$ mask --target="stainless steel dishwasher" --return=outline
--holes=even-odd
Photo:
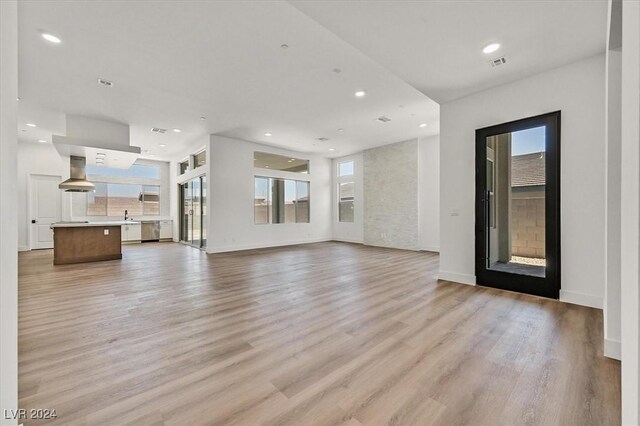
[[[160,221],[141,221],[141,241],[144,242],[155,241],[159,241],[160,237]]]

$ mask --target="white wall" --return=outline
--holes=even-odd
[[[610,22],[606,60],[606,136],[607,140],[605,148],[606,190],[605,218],[606,232],[605,292],[603,309],[604,313],[604,355],[616,359],[620,359],[621,343],[621,283],[620,279],[621,269],[621,230],[620,226],[621,210],[620,190],[621,186],[621,51],[618,40],[621,27],[621,16],[618,16],[619,7],[612,8],[611,1],[609,9]]]
[[[18,393],[17,372],[18,368],[17,333],[17,254],[18,238],[16,226],[17,216],[16,210],[17,194],[16,186],[17,128],[17,86],[18,78],[17,43],[17,1],[0,1],[0,171],[0,425],[16,425],[17,421],[4,418],[4,410],[16,410],[18,406]]]
[[[333,179],[331,203],[332,203],[332,236],[334,240],[358,243],[363,243],[363,224],[364,216],[363,212],[364,205],[363,156],[362,152],[356,154],[339,158],[333,160],[332,169]],[[354,222],[338,222],[338,185],[345,182],[354,182],[355,186],[354,199]],[[354,161],[354,176],[338,177],[338,169],[339,163]]]
[[[211,253],[274,246],[331,240],[331,160],[298,152],[279,149],[246,141],[211,135],[209,147],[210,174],[208,180],[210,202],[207,252]],[[282,224],[254,224],[254,174],[310,181],[310,223]],[[280,172],[267,169],[253,169],[253,154],[255,150],[310,160],[310,171],[309,175],[289,172]]]
[[[420,248],[424,250],[436,252],[440,251],[440,136],[438,135],[426,138],[420,138],[418,141],[418,183]]]
[[[562,255],[561,300],[602,308],[605,276],[604,229],[605,178],[604,155],[605,132],[604,127],[605,59],[603,54],[559,68],[441,105],[441,134],[440,157],[441,205],[440,278],[471,284],[475,283],[474,263],[475,147],[475,129],[558,110],[562,110],[561,131],[561,251]]]
[[[622,328],[621,332],[622,386],[622,424],[627,425],[637,425],[639,421],[640,395],[639,367],[640,275],[639,265],[640,255],[639,247],[640,241],[640,2],[624,1],[622,17],[622,41],[621,132],[621,292],[624,296],[621,303]]]

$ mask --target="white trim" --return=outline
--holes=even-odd
[[[19,252],[23,252],[30,251],[30,250],[29,246],[18,246],[18,250]]]
[[[284,242],[266,243],[243,245],[228,246],[218,247],[207,247],[206,249],[207,253],[213,254],[214,253],[219,253],[239,251],[266,248],[281,247],[293,245],[297,245],[314,243],[332,241],[332,238],[317,238],[319,239],[300,240],[296,241]]]
[[[451,272],[444,271],[440,270],[438,275],[438,279],[458,283],[470,285],[476,285],[476,277],[473,275],[462,274]]]
[[[345,238],[332,238],[331,241],[342,242],[358,244],[364,244],[364,242],[360,240],[351,239]]]
[[[578,292],[562,290],[561,288],[560,292],[560,296],[559,300],[563,302],[595,308],[602,309],[603,305],[603,301],[602,297]]]
[[[614,340],[604,338],[604,356],[612,359],[621,360],[621,342]]]
[[[440,247],[438,246],[425,246],[420,249],[422,251],[434,252],[439,253],[440,251]]]

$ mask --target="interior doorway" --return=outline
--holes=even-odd
[[[206,224],[207,212],[206,204],[207,192],[207,181],[206,176],[201,176],[183,183],[179,185],[181,202],[180,227],[180,241],[198,248],[202,248],[206,247],[207,239],[207,228]]]
[[[53,232],[50,227],[50,224],[61,221],[61,192],[58,188],[58,185],[62,180],[61,176],[40,175],[32,174],[29,180],[29,200],[30,228],[29,232],[31,249],[49,249],[53,248]]]
[[[559,298],[560,280],[560,198],[560,163],[559,159],[560,127],[560,111],[476,130],[476,275],[478,284],[553,298]]]

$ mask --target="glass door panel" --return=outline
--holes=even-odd
[[[201,211],[201,205],[200,178],[197,178],[191,181],[193,198],[192,207],[192,233],[191,244],[197,247],[201,247],[201,222],[202,218]]]
[[[486,138],[487,166],[486,198],[487,212],[486,229],[487,241],[486,252],[487,268],[492,270],[544,277],[546,261],[545,256],[545,140],[546,126],[541,126],[522,130],[490,136]]]
[[[201,176],[201,212],[202,210],[201,219],[201,247],[206,247],[207,237],[206,227],[207,213],[206,207],[207,189],[207,181],[206,176]]]

